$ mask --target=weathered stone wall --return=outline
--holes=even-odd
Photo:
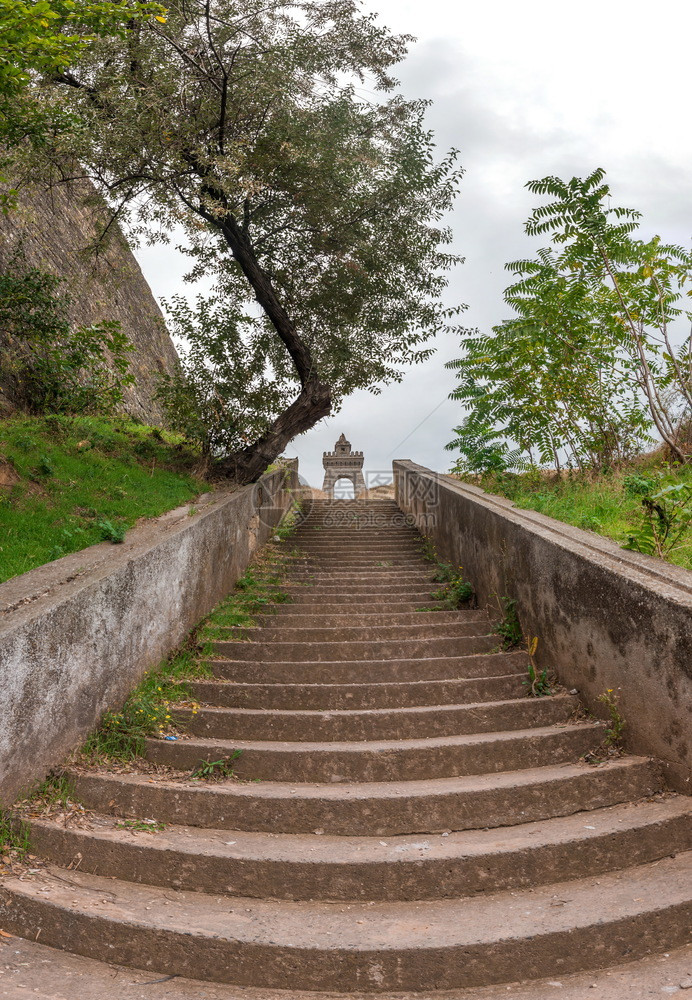
[[[30,265],[46,270],[65,279],[65,288],[72,297],[71,319],[77,325],[86,325],[105,320],[118,320],[135,349],[130,356],[130,371],[135,377],[135,383],[125,390],[124,411],[145,422],[157,424],[163,422],[163,411],[154,396],[158,372],[174,372],[177,362],[177,354],[165,326],[161,312],[141,271],[120,230],[113,226],[102,250],[96,255],[88,252],[99,231],[99,219],[108,218],[105,209],[100,203],[92,186],[87,181],[51,187],[23,187],[20,192],[18,210],[0,216],[0,269],[5,267],[20,244]],[[11,409],[13,402],[9,385],[0,385],[0,414]],[[0,351],[3,346],[3,334],[0,330]]]
[[[195,504],[197,512],[191,517],[187,505],[130,531],[123,545],[103,543],[70,555],[0,585],[0,802],[7,804],[81,743],[107,709],[117,710],[145,672],[175,648],[193,626],[227,594],[246,567],[256,547],[265,542],[291,502],[291,491],[297,488],[297,460],[286,468],[263,476],[258,484],[229,493],[210,494]]]
[[[623,550],[614,542],[531,511],[516,509],[511,502],[406,461],[394,462],[396,499],[403,510],[414,515],[421,531],[433,541],[441,559],[463,567],[463,574],[475,587],[479,603],[498,616],[496,594],[514,599],[525,635],[539,637],[537,660],[540,667],[555,669],[562,684],[577,688],[593,714],[605,716],[597,697],[610,687],[616,691],[627,726],[627,743],[632,750],[651,755],[662,761],[670,784],[692,795],[692,573],[651,557]]]

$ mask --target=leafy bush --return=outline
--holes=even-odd
[[[529,467],[529,463],[522,455],[521,449],[510,449],[501,433],[487,425],[473,413],[459,426],[454,429],[455,438],[445,446],[446,450],[460,452],[451,472],[459,474],[501,474],[506,471],[517,469],[523,470]]]
[[[100,532],[102,540],[111,542],[117,544],[124,542],[126,530],[126,526],[122,524],[114,524],[108,519],[97,522],[97,527]]]
[[[630,530],[624,547],[628,549],[667,558],[678,549],[690,548],[690,530],[692,526],[692,486],[688,481],[668,484],[653,494],[642,497],[643,517],[642,524]]]
[[[30,413],[75,414],[92,413],[111,414],[122,400],[124,386],[132,383],[133,377],[128,374],[128,354],[133,348],[117,322],[107,321],[89,326],[73,327],[69,318],[70,297],[62,288],[63,280],[36,268],[28,268],[20,254],[11,261],[8,271],[0,274],[0,332],[4,341],[0,361],[0,373],[11,386],[11,391],[18,404]]]
[[[652,478],[634,474],[630,474],[623,477],[623,489],[627,496],[632,497],[643,496],[649,494],[655,489],[656,481]]]

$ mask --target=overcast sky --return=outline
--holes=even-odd
[[[461,3],[450,0],[371,0],[367,4],[392,31],[414,34],[418,40],[397,73],[407,96],[433,100],[428,116],[441,148],[458,147],[466,173],[452,221],[456,248],[467,260],[453,275],[447,295],[450,303],[466,302],[465,324],[487,330],[508,315],[501,296],[507,282],[504,263],[530,254],[534,246],[522,231],[535,199],[524,190],[526,181],[552,173],[565,177],[584,174],[601,165],[607,170],[615,202],[642,210],[644,231],[688,246],[692,232],[692,151],[690,61],[692,10],[688,0],[660,0],[654,5],[622,0],[581,0],[579,5],[553,0],[487,0],[483,3]],[[444,472],[452,462],[444,446],[463,415],[459,405],[446,399],[455,382],[443,362],[460,354],[457,342],[439,342],[435,358],[411,370],[402,383],[384,388],[379,396],[357,392],[339,412],[293,442],[286,454],[299,456],[301,472],[313,486],[322,486],[321,456],[343,431],[356,449],[364,450],[367,471],[391,471],[392,458],[407,458]],[[136,252],[153,292],[159,297],[174,292],[186,267],[169,247],[142,248]]]

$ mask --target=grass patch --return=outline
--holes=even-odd
[[[0,861],[5,865],[10,865],[14,862],[22,862],[31,848],[30,841],[30,829],[28,825],[15,817],[10,811],[0,810]]]
[[[633,531],[641,526],[646,515],[644,500],[667,486],[684,483],[692,487],[692,468],[670,469],[653,455],[629,466],[605,475],[590,475],[571,472],[559,477],[549,472],[536,470],[519,474],[507,473],[465,477],[488,492],[507,497],[520,508],[534,510],[574,526],[593,531],[626,546]],[[667,555],[668,561],[692,570],[692,527],[682,533],[679,545]]]
[[[191,637],[186,648],[178,651],[153,670],[146,672],[141,682],[128,698],[120,712],[105,712],[99,729],[89,736],[83,748],[82,755],[90,764],[107,760],[131,761],[144,755],[147,738],[175,731],[171,710],[176,703],[192,701],[192,693],[186,681],[211,677],[211,668],[200,658],[206,650]]]
[[[152,518],[192,500],[207,488],[199,474],[200,457],[181,441],[180,436],[124,418],[82,417],[49,416],[41,417],[14,417],[0,422],[0,582],[103,540],[122,542],[126,530],[141,518]]]
[[[301,509],[299,503],[294,503],[273,533],[273,541],[264,548],[236,583],[235,588],[214,610],[200,626],[200,637],[206,642],[222,639],[227,640],[240,637],[229,633],[228,629],[242,629],[257,626],[257,616],[270,612],[274,606],[289,602],[291,598],[285,587],[286,575],[292,564],[300,555],[299,551],[286,545],[295,531],[301,517]]]
[[[271,551],[265,553],[261,559],[247,570],[237,582],[235,590],[224,599],[203,623],[200,634],[205,641],[234,638],[228,632],[229,627],[251,628],[257,624],[257,616],[271,610],[272,606],[290,601],[290,596],[283,586],[286,572],[292,561],[292,556],[280,554]]]
[[[195,767],[191,773],[191,777],[209,781],[217,781],[236,776],[233,766],[233,761],[241,757],[242,751],[236,749],[229,755],[215,761],[201,760]]]
[[[62,772],[50,773],[46,779],[33,788],[27,801],[32,804],[39,804],[51,808],[60,807],[64,809],[68,808],[74,799],[74,788],[68,776]]]

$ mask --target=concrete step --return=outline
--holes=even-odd
[[[429,577],[416,577],[412,580],[397,580],[383,579],[367,580],[357,579],[328,581],[317,580],[312,577],[306,577],[302,579],[292,578],[285,581],[284,588],[292,593],[299,588],[301,593],[310,588],[318,590],[322,594],[335,600],[339,600],[342,594],[355,595],[361,595],[361,600],[371,595],[376,598],[378,594],[386,595],[423,594],[429,597],[433,590],[439,590],[443,585],[434,581]]]
[[[384,591],[353,593],[345,589],[339,592],[324,591],[324,603],[352,607],[367,607],[371,605],[389,607],[394,611],[400,611],[403,605],[409,605],[413,607],[428,606],[435,603],[436,599],[432,597],[434,586],[425,589],[396,593]],[[308,587],[301,589],[297,587],[291,590],[291,603],[296,606],[308,605],[318,603],[317,598],[323,592],[321,588]]]
[[[520,651],[515,653],[491,653],[454,656],[392,660],[319,661],[297,663],[293,661],[257,661],[222,659],[214,659],[207,661],[216,677],[233,681],[261,683],[332,683],[395,682],[428,679],[430,680],[504,675],[513,671],[526,670],[528,666],[527,652]]]
[[[373,584],[399,582],[409,583],[419,581],[427,586],[431,582],[438,582],[433,579],[433,571],[426,569],[408,568],[385,566],[378,566],[365,570],[361,570],[357,572],[345,571],[337,571],[316,569],[292,570],[287,578],[288,582],[296,582],[313,581],[319,584],[357,584],[368,583]]]
[[[287,559],[280,587],[261,566],[253,571],[271,591],[288,589],[291,601],[266,608],[255,627],[218,630],[212,678],[190,682],[201,709],[176,709],[187,730],[178,740],[148,739],[146,764],[72,768],[73,796],[86,810],[30,816],[33,851],[62,866],[54,870],[37,860],[0,883],[0,927],[110,963],[103,990],[75,978],[64,998],[55,992],[53,969],[46,973],[46,1000],[131,1000],[150,993],[153,979],[172,979],[155,993],[182,1000],[205,996],[241,1000],[327,1000],[375,994],[394,1000],[496,1000],[509,994],[529,1000],[581,999],[615,983],[592,972],[580,992],[564,993],[569,972],[617,963],[656,949],[670,949],[689,937],[692,895],[692,800],[664,793],[656,762],[624,755],[590,767],[582,756],[602,742],[603,723],[578,721],[578,698],[563,694],[539,699],[526,697],[527,652],[503,652],[485,611],[438,609],[436,566],[394,502],[315,502],[294,536],[275,546]],[[190,776],[201,760],[217,760],[238,750],[234,777],[214,782]],[[236,987],[187,987],[181,992],[177,977],[193,974]],[[166,825],[153,834],[119,821],[147,817]],[[152,971],[117,980],[117,961]],[[514,989],[512,982],[548,975],[561,979]],[[624,993],[609,991],[603,1000],[625,1000]]]
[[[367,575],[385,570],[390,570],[395,572],[399,569],[403,571],[415,570],[433,576],[435,571],[429,569],[429,564],[415,556],[392,555],[380,556],[371,553],[370,555],[337,557],[332,555],[322,557],[318,555],[303,555],[291,565],[291,570],[295,571],[303,569],[312,572],[338,569],[340,575],[357,576],[363,574]]]
[[[642,797],[660,790],[660,776],[649,760],[627,756],[595,768],[585,764],[565,764],[496,774],[381,783],[320,784],[269,782],[244,782],[234,779],[213,783],[187,779],[173,780],[148,775],[69,772],[77,800],[95,811],[135,817],[152,817],[160,821],[182,825],[280,833],[312,833],[316,830],[339,836],[381,836],[509,826],[608,806]]]
[[[399,558],[395,561],[390,559],[363,561],[355,566],[351,563],[311,558],[292,563],[289,573],[288,579],[305,579],[309,578],[322,580],[326,583],[333,582],[376,582],[379,578],[393,582],[398,579],[411,580],[418,578],[428,581],[434,578],[436,571],[424,563],[413,560],[403,560]]]
[[[415,638],[360,641],[356,640],[307,642],[232,640],[228,641],[220,640],[213,643],[214,656],[242,660],[270,662],[274,660],[285,662],[307,663],[364,660],[405,660],[421,658],[466,656],[478,653],[490,653],[500,650],[500,638],[495,634],[483,635],[470,635],[447,638]]]
[[[490,622],[486,612],[474,609],[424,611],[420,610],[399,612],[364,612],[350,613],[351,609],[346,612],[342,608],[336,612],[305,612],[302,605],[300,612],[291,602],[285,605],[276,605],[269,614],[260,614],[257,619],[258,625],[293,628],[312,627],[324,628],[347,627],[375,627],[418,626],[424,623],[439,626],[446,624],[453,625],[465,623]]]
[[[145,970],[136,970],[83,957],[14,936],[8,943],[3,956],[5,977],[21,984],[12,988],[11,1000],[33,1000],[39,993],[44,1000],[48,1000],[45,990],[46,969],[50,969],[50,1000],[126,1000],[141,1000],[150,995],[150,983],[165,980],[160,996],[168,1000],[288,1000],[287,991],[217,984],[211,990],[209,983],[183,977],[167,978],[153,966]],[[639,1000],[675,993],[685,996],[681,982],[687,984],[692,976],[692,944],[605,969],[562,975],[557,981],[554,975],[530,982],[440,992],[425,990],[426,1000],[506,1000],[556,1000],[558,989],[560,1000]],[[291,991],[290,1000],[345,1000],[347,993]],[[420,993],[378,992],[378,1000],[420,1000]]]
[[[372,538],[377,540],[382,538],[389,541],[415,542],[417,546],[423,547],[420,535],[411,528],[390,525],[383,527],[379,527],[366,524],[355,524],[351,527],[337,528],[330,528],[316,521],[304,521],[291,537],[290,541],[303,541],[307,539],[322,539],[335,542],[348,542],[356,540]]]
[[[67,885],[59,870],[50,869],[29,881],[10,877],[0,891],[0,913],[5,927],[28,936],[39,925],[45,942],[90,957],[140,967],[155,966],[167,975],[203,975],[212,981],[271,988],[363,991],[448,989],[478,986],[608,965],[688,942],[692,905],[692,856],[690,852],[618,873],[547,885],[528,892],[503,892],[456,900],[338,904],[233,898],[181,891],[172,896],[167,890],[73,871]]]
[[[331,497],[312,498],[307,501],[308,509],[315,511],[347,511],[351,510],[367,512],[382,509],[389,510],[400,516],[404,516],[401,509],[392,498],[358,499],[339,499]]]
[[[431,835],[422,839],[404,835],[387,838],[314,836],[192,829],[173,825],[152,836],[117,827],[115,817],[92,813],[87,829],[41,818],[30,821],[32,850],[56,864],[94,874],[173,889],[251,897],[305,900],[413,900],[469,897],[481,892],[525,889],[554,881],[593,876],[676,854],[692,847],[692,801],[684,796],[669,796],[503,828],[492,833],[480,830]]]
[[[369,559],[336,561],[332,557],[322,560],[316,558],[306,559],[304,563],[296,563],[292,568],[291,573],[296,575],[287,578],[302,579],[301,573],[304,569],[306,577],[336,566],[340,569],[335,578],[340,581],[346,578],[352,579],[357,578],[362,581],[366,582],[373,576],[377,574],[384,574],[391,579],[396,577],[397,572],[419,574],[430,581],[435,573],[429,571],[427,566],[414,560],[401,557],[391,557],[386,560]]]
[[[362,552],[385,547],[394,550],[399,548],[403,551],[413,551],[430,562],[425,548],[418,537],[412,534],[393,536],[389,534],[378,534],[361,531],[349,533],[339,536],[327,531],[315,532],[309,535],[305,533],[294,535],[287,544],[289,551],[296,549],[300,552],[312,547],[321,547],[345,553],[356,551]]]
[[[394,602],[387,600],[364,600],[358,595],[354,600],[318,601],[314,590],[305,593],[299,600],[293,595],[292,599],[284,605],[277,605],[272,608],[272,613],[279,614],[323,615],[328,616],[348,614],[349,618],[361,617],[366,614],[385,616],[391,616],[389,620],[396,620],[412,612],[419,614],[428,612],[441,613],[450,609],[439,607],[440,603],[426,594],[425,600],[398,601]]]
[[[541,699],[523,697],[502,701],[490,701],[457,705],[443,704],[421,707],[336,710],[325,711],[203,707],[193,714],[191,710],[174,709],[174,715],[193,735],[230,740],[250,739],[255,740],[304,741],[407,739],[457,736],[465,734],[521,730],[533,726],[566,724],[578,706],[578,699],[567,694]]]
[[[447,638],[451,640],[463,637],[490,635],[490,622],[485,618],[476,621],[464,621],[454,624],[432,622],[401,625],[357,626],[338,625],[319,627],[287,627],[284,620],[252,627],[229,626],[216,628],[222,637],[225,633],[232,639],[267,643],[277,641],[288,643],[327,643],[336,641],[351,642],[381,642],[395,640]],[[496,643],[501,640],[496,635]]]
[[[559,726],[538,727],[522,730],[424,738],[402,738],[337,742],[333,736],[328,742],[276,742],[276,736],[264,741],[238,738],[189,738],[174,742],[148,738],[146,756],[150,761],[177,769],[193,771],[201,761],[217,761],[239,750],[242,755],[232,763],[239,779],[286,782],[387,782],[494,773],[538,767],[548,760],[554,765],[575,761],[603,742],[603,723],[564,723]]]
[[[296,543],[296,561],[319,562],[336,569],[353,564],[361,564],[370,566],[385,562],[407,562],[421,567],[433,565],[424,558],[416,545],[402,545],[398,543],[387,545],[364,542],[359,546],[346,545],[342,546]]]
[[[391,683],[384,682],[352,684],[243,683],[220,681],[191,681],[187,683],[195,700],[204,704],[232,708],[295,710],[376,709],[464,704],[507,700],[525,696],[524,673],[514,673],[489,677]],[[543,698],[535,703],[545,703]]]
[[[362,545],[369,542],[385,544],[415,545],[422,552],[429,556],[428,552],[420,537],[409,529],[386,528],[374,529],[365,524],[355,525],[351,528],[331,529],[322,525],[315,524],[300,528],[286,544],[300,547],[304,544],[330,544],[336,546]]]

